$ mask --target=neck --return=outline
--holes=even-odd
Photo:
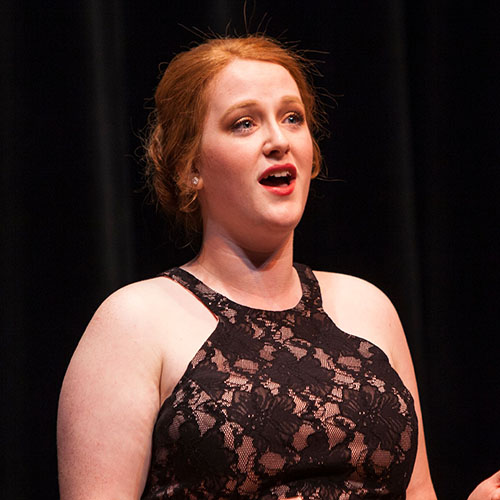
[[[218,235],[204,238],[201,250],[197,258],[182,267],[194,275],[208,286],[238,303],[257,308],[281,310],[295,306],[300,299],[302,291],[299,279],[293,267],[293,232],[272,248],[247,248],[237,245],[231,240]]]

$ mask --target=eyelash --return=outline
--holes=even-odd
[[[301,125],[305,120],[303,113],[299,112],[290,112],[285,119],[288,119],[293,117],[296,121],[296,122],[292,124],[297,125]]]
[[[251,129],[249,128],[243,127],[243,125],[248,124],[253,125],[254,121],[250,118],[246,117],[237,121],[231,126],[231,130],[237,132],[244,132]],[[288,123],[291,125],[299,126],[304,123],[305,119],[303,113],[296,111],[286,114],[285,120],[292,118],[296,121]]]
[[[230,128],[234,131],[238,131],[249,130],[249,128],[246,128],[242,126],[247,123],[254,125],[253,124],[253,120],[249,118],[244,118],[235,122]]]

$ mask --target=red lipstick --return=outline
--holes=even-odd
[[[294,190],[297,173],[296,167],[291,164],[277,164],[266,169],[259,177],[259,183],[267,190],[274,194],[285,196],[291,194]]]

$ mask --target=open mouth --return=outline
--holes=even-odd
[[[264,171],[259,179],[260,184],[266,187],[286,187],[291,185],[296,178],[297,174],[296,168],[291,164],[286,164],[284,165],[275,165],[270,167]]]
[[[269,175],[264,177],[259,181],[261,185],[273,187],[278,186],[288,186],[294,178],[291,172],[285,171],[281,171],[283,172],[278,172],[269,174]]]

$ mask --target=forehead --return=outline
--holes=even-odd
[[[222,69],[209,86],[207,94],[210,108],[223,108],[231,105],[238,101],[251,100],[268,100],[279,99],[283,96],[297,96],[300,100],[300,92],[295,81],[287,69],[278,64],[262,61],[235,59]]]

